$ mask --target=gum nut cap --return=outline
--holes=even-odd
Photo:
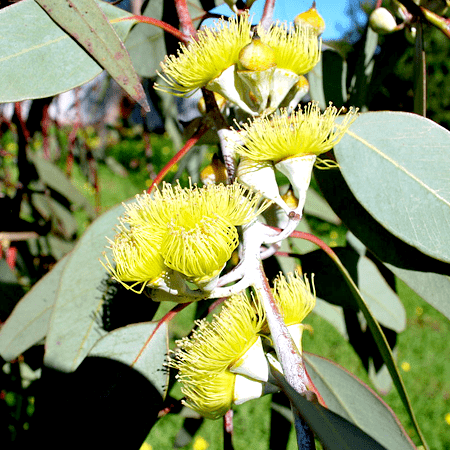
[[[242,48],[239,54],[239,62],[245,69],[253,71],[263,71],[275,66],[275,52],[269,45],[265,44],[258,38],[253,38],[251,43]]]

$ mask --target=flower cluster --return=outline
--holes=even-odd
[[[197,322],[197,328],[190,337],[177,341],[177,348],[169,361],[169,366],[178,369],[177,379],[182,383],[182,391],[185,396],[185,404],[205,417],[215,419],[224,415],[232,406],[263,395],[268,378],[268,367],[260,336],[269,332],[260,298],[243,293],[231,297],[226,301],[219,315],[209,322],[205,319]],[[301,352],[301,341],[302,321],[315,305],[315,295],[311,293],[308,281],[304,282],[299,274],[288,274],[287,280],[281,273],[276,279],[274,289],[274,297],[297,346]]]
[[[167,56],[161,66],[164,85],[155,85],[159,89],[180,96],[189,95],[200,87],[213,91],[223,112],[235,107],[235,118],[251,117],[246,123],[236,122],[236,129],[219,131],[226,168],[217,157],[201,174],[205,187],[164,184],[161,190],[138,195],[135,202],[127,205],[114,240],[110,242],[112,262],[106,257],[105,266],[114,279],[139,294],[147,287],[156,289],[150,295],[155,301],[168,300],[186,302],[196,298],[226,298],[219,315],[196,322],[196,328],[190,336],[177,341],[177,348],[170,356],[167,366],[177,369],[186,405],[207,418],[215,419],[224,415],[232,406],[262,395],[271,389],[268,362],[261,336],[276,349],[286,377],[300,393],[309,388],[309,381],[297,370],[301,365],[303,320],[315,306],[315,293],[308,280],[296,272],[285,277],[279,274],[271,291],[265,280],[261,262],[299,223],[315,160],[339,142],[358,114],[352,108],[342,117],[337,117],[344,111],[331,105],[322,112],[317,103],[311,102],[303,109],[297,109],[300,100],[309,89],[305,75],[319,62],[321,50],[320,34],[325,24],[313,5],[310,10],[296,17],[295,26],[277,23],[267,28],[261,25],[252,28],[247,11],[228,20],[221,19],[214,29],[205,28],[186,45],[181,45],[177,55]],[[283,229],[279,234],[255,220],[273,201],[277,206],[274,216]],[[238,226],[243,226],[243,243],[236,268],[218,279],[240,242]],[[288,193],[281,197],[275,175],[275,168],[286,175],[291,183]],[[237,181],[230,185],[217,183],[228,179],[227,169],[238,161]],[[246,289],[252,289],[254,295],[248,295]],[[197,286],[191,291],[188,282]]]
[[[177,55],[168,56],[161,64],[162,72],[161,76],[167,84],[167,88],[156,83],[156,88],[178,95],[186,95],[200,88],[205,87],[221,95],[249,114],[254,115],[274,110],[286,99],[296,104],[306,92],[307,82],[303,75],[311,70],[319,61],[321,44],[314,29],[303,21],[294,27],[283,24],[276,24],[267,30],[260,26],[253,33],[247,12],[227,21],[221,19],[214,29],[206,28],[198,32],[198,37],[187,45],[181,45]]]
[[[195,186],[183,188],[178,184],[174,186],[166,184],[152,195],[146,193],[136,196],[136,202],[126,205],[126,212],[122,218],[118,234],[110,244],[115,267],[107,258],[106,267],[115,279],[129,289],[139,293],[147,286],[156,287],[174,271],[201,287],[219,274],[239,243],[236,227],[249,223],[268,206],[268,201],[264,202],[259,206],[260,195],[249,191],[237,182],[231,185],[209,185],[202,188]]]

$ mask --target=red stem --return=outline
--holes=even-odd
[[[160,183],[170,170],[173,166],[185,156],[208,130],[210,128],[207,123],[203,123],[197,131],[186,143],[183,147],[164,167],[159,173],[147,191],[150,194],[156,186]]]
[[[224,447],[223,445],[224,450],[231,450],[234,448],[232,442],[233,433],[234,429],[233,424],[233,417],[234,413],[232,409],[231,409],[225,414],[223,422],[224,444]]]
[[[290,235],[290,237],[298,238],[310,241],[319,247],[324,251],[331,257],[335,259],[338,257],[333,250],[319,238],[312,234],[304,232],[297,231],[293,231]],[[289,256],[293,255],[292,253],[282,252],[276,252],[276,255],[281,256]],[[269,227],[279,232],[283,231],[280,228],[274,227]]]
[[[43,139],[43,150],[44,158],[48,160],[50,157],[49,131],[51,121],[50,118],[48,110],[49,110],[49,104],[45,104],[43,108],[43,112],[41,124]]]
[[[156,26],[173,35],[182,42],[186,43],[190,40],[187,35],[165,22],[160,20],[141,15],[135,15],[131,16],[115,19],[110,22],[113,23],[129,20],[133,20],[141,23],[145,23],[150,24]]]
[[[140,350],[134,361],[131,363],[130,367],[133,367],[141,356],[147,346],[161,325],[166,322],[171,320],[177,313],[181,311],[193,302],[189,302],[187,303],[180,303],[174,307],[160,319],[157,325],[143,346]]]
[[[182,32],[187,36],[196,37],[197,33],[194,26],[190,15],[188,9],[186,0],[175,0],[175,4]]]

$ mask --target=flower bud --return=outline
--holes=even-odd
[[[283,195],[282,194],[282,198],[289,207],[293,210],[295,210],[298,206],[299,201],[297,197],[294,194],[293,190],[290,187],[287,192]]]
[[[223,112],[227,102],[227,101],[228,100],[218,93],[214,93],[214,96],[218,107],[221,112]],[[197,107],[199,111],[203,114],[206,114],[206,106],[204,97],[202,96],[198,102]]]
[[[219,159],[216,153],[213,157],[212,162],[201,171],[200,176],[201,181],[206,185],[209,184],[217,184],[221,183],[225,184],[227,179],[227,171],[225,166],[223,162]]]
[[[243,68],[253,71],[263,71],[275,66],[275,51],[268,45],[263,43],[258,37],[254,37],[251,43],[242,48],[239,54],[239,62]]]
[[[379,34],[387,34],[391,33],[397,29],[397,25],[396,21],[394,17],[386,8],[381,7],[374,10],[371,14],[369,18],[369,24],[373,31]]]
[[[293,23],[297,26],[300,26],[300,24],[306,24],[313,28],[318,36],[322,34],[325,29],[325,22],[321,15],[317,11],[315,2],[314,1],[312,7],[308,10],[296,16]]]

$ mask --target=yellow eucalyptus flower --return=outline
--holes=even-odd
[[[316,301],[315,296],[315,292],[311,292],[311,288],[308,279],[303,279],[301,275],[296,271],[294,274],[290,273],[287,275],[287,279],[280,273],[274,282],[274,297],[284,321],[290,333],[293,340],[301,355],[302,351],[302,334],[305,326],[301,323],[307,315],[311,312],[315,305]]]
[[[119,282],[127,288],[133,290],[134,292],[141,293],[147,284],[151,285],[163,276],[166,269],[162,257],[158,251],[160,244],[160,240],[156,234],[154,235],[140,231],[136,232],[130,231],[121,225],[119,234],[116,236],[114,241],[110,241],[113,259],[116,263],[115,268],[106,256],[106,264],[102,263],[111,275],[113,279]],[[140,285],[139,290],[134,288]]]
[[[302,110],[296,111],[290,116],[284,108],[279,115],[274,115],[270,118],[260,117],[239,127],[243,132],[244,146],[236,145],[236,151],[240,154],[256,161],[272,161],[276,163],[284,159],[307,155],[318,155],[329,150],[338,143],[357,116],[356,111],[351,109],[340,124],[335,123],[336,118],[342,111],[331,105],[322,113],[317,103],[311,102]]]
[[[305,277],[304,279],[297,271],[294,273],[289,273],[286,278],[280,273],[274,282],[274,297],[282,315],[286,326],[289,326],[301,323],[304,319],[314,308],[316,301],[314,292],[311,292],[311,286],[309,280]]]
[[[126,206],[126,211],[121,221],[119,232],[111,246],[115,267],[107,260],[105,266],[115,279],[128,288],[140,294],[146,285],[157,286],[158,281],[169,268],[182,274],[195,283],[205,283],[216,276],[230,258],[239,243],[236,227],[247,224],[268,207],[269,203],[265,202],[258,207],[260,196],[248,190],[238,183],[230,185],[210,185],[200,188],[193,186],[184,189],[178,184],[174,186],[165,183],[162,189],[157,191],[152,195],[146,193],[136,196],[136,202]]]
[[[186,46],[181,43],[177,56],[171,55],[166,57],[161,65],[164,74],[159,74],[169,85],[169,89],[156,83],[155,88],[180,96],[202,87],[217,77],[226,69],[238,62],[241,49],[251,41],[250,25],[247,12],[237,17],[231,18],[227,21],[220,19],[215,28],[205,28],[198,32],[197,39],[192,41]]]
[[[320,60],[321,46],[321,41],[317,39],[317,35],[312,28],[306,25],[302,24],[296,27],[285,24],[276,24],[267,31],[262,27],[258,27],[258,34],[261,38],[261,42],[270,46],[274,50],[276,66],[280,69],[284,69],[292,72],[298,75],[302,75],[310,71]]]
[[[242,377],[231,370],[240,365],[246,354],[258,343],[260,331],[265,319],[264,312],[259,301],[243,293],[231,297],[225,302],[219,316],[215,316],[210,323],[206,319],[196,322],[197,328],[190,337],[177,341],[177,349],[169,360],[169,366],[178,369],[177,379],[182,383],[182,391],[186,398],[184,404],[208,418],[215,419],[224,415],[230,408],[236,398],[235,386],[237,377]],[[266,365],[264,353],[261,358]]]

